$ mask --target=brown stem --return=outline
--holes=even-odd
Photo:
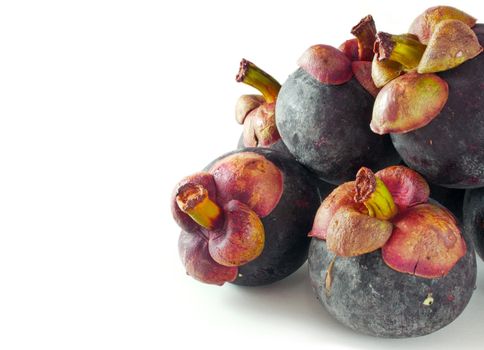
[[[376,31],[376,27],[373,19],[371,15],[369,15],[360,20],[360,21],[357,25],[352,28],[351,33],[357,38],[358,42],[358,52],[359,60],[364,61],[371,61],[374,55],[373,48],[375,40]]]
[[[267,103],[272,103],[276,101],[278,93],[280,89],[281,85],[271,76],[251,62],[245,59],[242,59],[239,71],[236,77],[236,82],[242,82],[251,86],[255,88],[261,92],[264,98]]]

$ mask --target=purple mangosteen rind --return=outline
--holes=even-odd
[[[429,183],[430,188],[430,192],[432,195],[432,199],[444,206],[446,208],[461,222],[463,221],[463,208],[464,196],[466,191],[462,189],[453,189],[436,185]]]
[[[454,69],[438,74],[449,84],[449,97],[440,114],[431,122],[422,128],[407,133],[391,135],[394,146],[407,164],[419,172],[425,175],[430,182],[443,186],[453,188],[476,188],[484,185],[484,134],[484,108],[480,107],[479,101],[483,101],[482,90],[475,87],[483,85],[481,77],[484,76],[484,56],[482,54]],[[484,43],[484,35],[480,34],[480,40]],[[484,25],[475,25],[480,27]]]
[[[289,151],[287,147],[282,140],[283,139],[279,139],[279,140],[275,142],[269,146],[264,148],[268,148],[278,152],[280,152],[286,155],[286,156],[293,157],[291,153]],[[237,149],[241,150],[247,148],[244,143],[244,136],[242,133],[237,144]]]
[[[399,272],[387,266],[383,260],[381,250],[359,256],[347,258],[337,257],[327,249],[325,241],[314,237],[310,245],[308,261],[310,281],[317,298],[324,307],[339,321],[355,331],[379,337],[398,338],[422,336],[436,331],[450,323],[461,314],[471,298],[476,282],[476,260],[471,241],[465,238],[468,248],[464,257],[460,259],[448,274],[440,278],[430,279]]]
[[[292,155],[300,162],[325,181],[335,184],[340,184],[352,178],[358,169],[364,165],[376,170],[398,163],[400,159],[387,136],[375,136],[368,128],[375,96],[379,90],[372,81],[371,72],[376,29],[372,16],[368,15],[352,28],[351,32],[356,38],[344,42],[338,49],[328,45],[314,45],[307,49],[298,61],[299,69],[289,76],[281,88],[276,103],[276,124],[283,141]]]
[[[463,215],[464,231],[473,242],[476,251],[482,260],[484,260],[484,187],[478,189],[466,190],[465,197],[464,196]]]
[[[315,225],[308,257],[309,276],[313,290],[318,300],[339,322],[358,332],[378,337],[391,338],[401,338],[421,336],[434,332],[449,324],[461,314],[471,298],[476,282],[476,259],[472,240],[466,235],[461,235],[462,230],[450,212],[435,201],[429,198],[429,188],[422,176],[405,166],[395,166],[384,169],[373,176],[369,169],[363,168],[358,172],[356,180],[340,186],[322,203],[321,220]],[[364,215],[361,209],[354,205],[362,201],[368,209],[368,216],[373,202],[385,209],[380,213],[375,212],[376,217],[396,211],[389,204],[394,198],[398,211],[389,220],[394,224],[394,231],[381,248],[363,254],[342,256],[331,241],[334,220],[338,220],[342,226],[341,213],[359,211]],[[360,235],[371,237],[381,233],[359,231]],[[371,230],[383,232],[381,227],[372,225]],[[347,247],[357,252],[353,241]],[[334,213],[328,224],[327,215]],[[452,257],[452,264],[446,259]],[[354,203],[350,200],[354,195]],[[350,236],[352,228],[348,228]]]
[[[400,159],[392,145],[388,135],[382,136],[372,133],[368,126],[370,122],[374,98],[353,78],[341,85],[332,85],[322,84],[303,69],[300,68],[291,74],[281,88],[276,104],[276,124],[282,139],[292,155],[301,163],[314,172],[322,179],[333,184],[339,184],[352,178],[358,169],[363,165],[376,170],[398,163]]]
[[[374,47],[375,58],[371,73],[377,87],[384,87],[377,96],[370,129],[379,134],[404,134],[424,127],[435,118],[439,117],[449,95],[449,89],[445,78],[434,73],[453,71],[457,67],[468,64],[482,53],[481,39],[475,29],[475,18],[457,9],[446,6],[439,6],[428,9],[415,20],[410,29],[411,33],[396,35],[381,32],[377,33]],[[479,81],[479,75],[456,77],[469,81],[478,90],[477,86],[483,85]],[[454,89],[453,94],[460,94],[462,99],[469,99],[465,93]],[[477,105],[479,100],[473,100]],[[407,73],[399,76],[403,72]]]

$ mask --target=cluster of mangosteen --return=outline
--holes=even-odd
[[[261,95],[242,95],[236,103],[236,120],[244,126],[238,149],[216,159],[200,172],[185,178],[176,185],[171,201],[172,213],[182,232],[179,239],[179,253],[188,275],[202,282],[221,285],[227,282],[247,286],[257,286],[275,282],[291,274],[308,259],[310,280],[317,298],[330,314],[345,325],[359,332],[382,337],[408,337],[429,334],[452,322],[464,309],[471,297],[476,284],[476,261],[474,248],[484,260],[484,54],[484,26],[471,16],[453,7],[439,6],[428,9],[414,20],[408,33],[396,35],[377,31],[372,16],[366,16],[350,31],[355,37],[336,48],[328,45],[314,45],[304,52],[298,62],[299,67],[282,86],[271,76],[251,62],[242,59],[236,80],[257,88]]]

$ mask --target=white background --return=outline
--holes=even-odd
[[[482,348],[484,324],[484,267],[481,262],[477,289],[467,309],[453,324],[429,336],[404,340],[382,340],[357,334],[334,322],[311,294],[305,266],[288,279],[267,287],[253,288],[206,286],[187,277],[177,255],[178,228],[170,217],[169,200],[171,189],[180,178],[198,170],[214,158],[234,148],[242,128],[234,121],[234,103],[239,95],[255,91],[234,81],[241,57],[250,59],[282,82],[295,69],[298,57],[308,46],[319,43],[338,45],[350,36],[349,29],[367,14],[372,13],[380,30],[396,33],[405,32],[413,18],[426,8],[438,3],[423,1],[295,1],[291,3],[252,1],[225,2],[201,1],[2,1],[0,7],[0,349],[173,349],[182,347],[221,349],[251,348],[384,349]],[[453,4],[483,20],[484,9],[481,1],[457,1]]]

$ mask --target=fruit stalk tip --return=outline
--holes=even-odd
[[[191,217],[199,225],[207,229],[213,229],[219,227],[222,221],[223,215],[222,211],[218,205],[209,198],[207,189],[198,184],[188,183],[180,187],[176,196],[176,202],[181,211],[182,211]]]
[[[359,23],[352,28],[351,33],[357,38],[358,44],[358,55],[360,61],[371,61],[373,57],[373,48],[375,40],[376,32],[376,27],[373,19],[371,15],[369,15],[361,19]]]
[[[261,69],[251,62],[245,59],[241,59],[239,71],[236,77],[236,82],[242,82],[255,88],[261,92],[264,98],[267,103],[271,103],[275,102],[279,91],[281,86],[274,78]]]

